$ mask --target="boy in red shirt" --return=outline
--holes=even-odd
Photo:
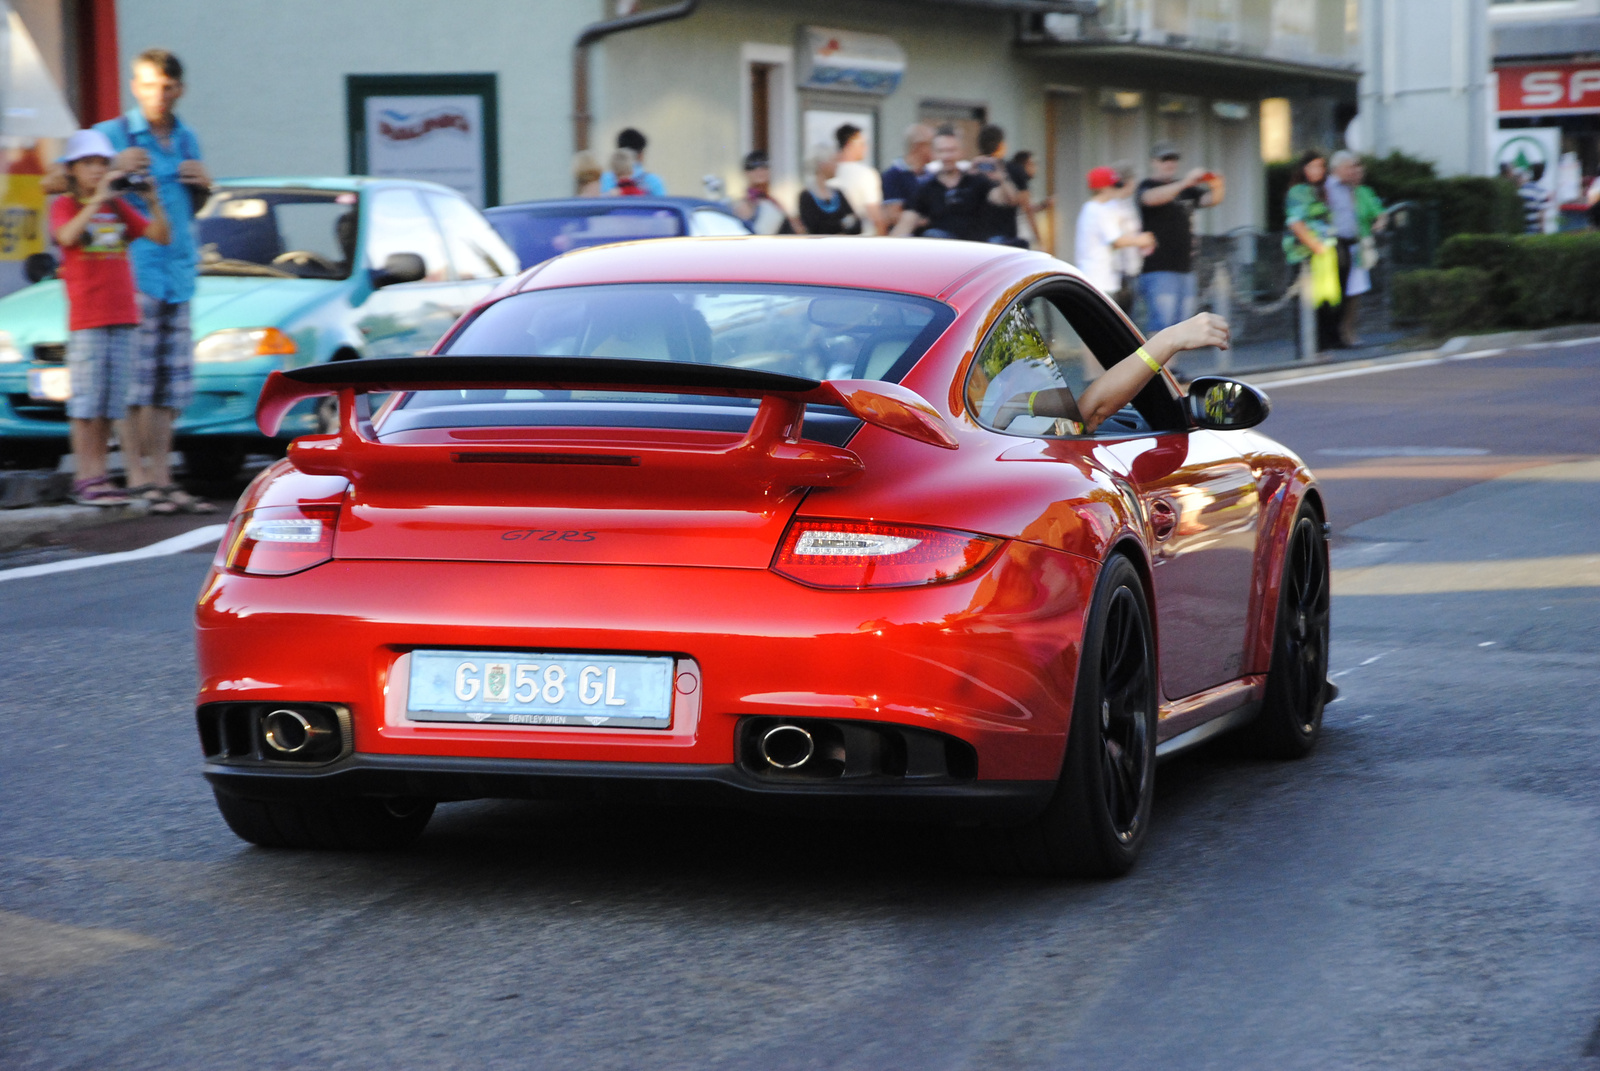
[[[127,253],[128,243],[141,236],[161,245],[169,242],[170,226],[158,197],[149,197],[153,215],[148,220],[112,191],[113,183],[127,173],[110,169],[114,150],[105,134],[96,130],[81,130],[70,137],[62,160],[68,175],[68,193],[55,199],[50,211],[51,234],[63,252],[60,272],[69,303],[69,333],[67,349],[71,394],[66,406],[76,467],[75,501],[93,505],[126,505],[132,500],[113,485],[107,473],[108,442],[112,421],[125,417],[135,354],[135,334],[140,318],[133,276]]]

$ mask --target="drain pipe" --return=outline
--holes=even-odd
[[[592,117],[589,111],[589,48],[594,42],[616,33],[684,18],[692,14],[698,6],[699,0],[682,0],[664,7],[591,24],[583,29],[576,40],[573,65],[574,137],[574,152],[580,152],[589,149],[589,136]]]

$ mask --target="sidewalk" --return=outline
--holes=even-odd
[[[1332,367],[1350,368],[1451,356],[1463,353],[1520,348],[1600,338],[1600,324],[1579,324],[1536,330],[1457,336],[1434,348],[1425,348],[1428,339],[1396,332],[1371,337],[1365,346],[1324,352],[1312,361],[1300,360],[1293,342],[1250,343],[1224,354],[1212,349],[1182,354],[1175,362],[1180,378],[1186,381],[1202,375],[1247,375],[1253,380],[1266,373],[1292,375]]]

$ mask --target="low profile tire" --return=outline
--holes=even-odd
[[[1118,877],[1134,866],[1148,830],[1153,800],[1158,702],[1156,667],[1145,589],[1136,569],[1127,558],[1113,557],[1101,572],[1085,627],[1075,702],[1060,782],[1048,807],[1039,817],[1020,827],[989,831],[992,863],[1004,870],[1042,876]]]
[[[1309,754],[1319,739],[1327,696],[1330,620],[1329,559],[1320,519],[1308,505],[1300,507],[1288,542],[1274,631],[1273,652],[1260,715],[1243,730],[1247,744],[1264,757],[1295,759]]]
[[[404,847],[419,838],[435,810],[434,802],[412,799],[360,798],[317,800],[252,800],[214,789],[217,806],[232,831],[243,840],[265,848],[357,850],[380,850]]]

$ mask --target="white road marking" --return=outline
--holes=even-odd
[[[1268,389],[1360,376],[1382,372],[1420,368],[1446,363],[1502,356],[1508,351],[1504,348],[1493,348],[1411,361],[1390,363],[1311,374],[1272,381],[1264,384]],[[1517,346],[1517,350],[1538,350],[1596,344],[1600,339],[1592,337],[1545,343],[1534,343]],[[1248,378],[1248,373],[1241,373],[1241,378]]]
[[[1371,446],[1367,447],[1345,447],[1323,448],[1316,451],[1320,455],[1346,457],[1373,458],[1394,457],[1461,457],[1489,455],[1491,451],[1487,448],[1423,446]]]
[[[225,523],[201,527],[135,550],[70,559],[4,570],[0,570],[0,582],[34,577],[177,554],[220,541],[228,527]]]

